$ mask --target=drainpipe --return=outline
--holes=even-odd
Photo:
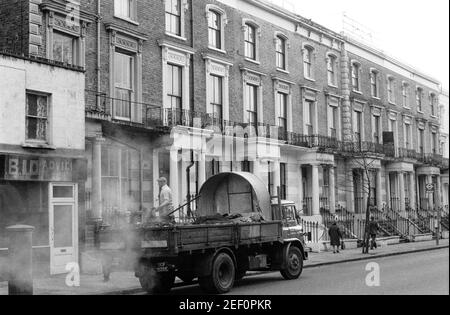
[[[101,60],[101,8],[101,0],[97,0],[97,20],[96,18],[97,26],[97,64],[96,68],[97,82],[97,108],[101,103],[100,95],[101,93],[100,83],[101,81]]]
[[[192,213],[191,204],[190,184],[190,172],[191,168],[195,165],[194,160],[194,153],[192,149],[191,152],[191,161],[189,165],[186,169],[187,189],[187,214],[190,219]]]

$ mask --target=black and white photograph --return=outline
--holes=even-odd
[[[0,295],[72,296],[135,295],[179,312],[254,311],[265,312],[278,310],[280,296],[310,296],[449,295],[449,1],[441,0],[0,0]]]

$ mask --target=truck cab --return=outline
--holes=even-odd
[[[271,206],[274,219],[277,220],[282,221],[283,229],[283,239],[297,239],[302,240],[304,236],[303,228],[301,224],[300,217],[300,212],[298,211],[294,202],[285,200],[278,201],[273,201]],[[281,206],[281,211],[279,210]]]

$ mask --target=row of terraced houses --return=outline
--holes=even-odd
[[[446,98],[438,81],[372,47],[262,0],[1,0],[0,5],[0,128],[0,228],[19,221],[38,227],[34,238],[37,257],[50,263],[52,273],[64,272],[65,263],[76,260],[90,244],[89,223],[151,208],[158,204],[157,178],[166,176],[172,189],[175,206],[183,206],[207,178],[219,172],[237,171],[254,173],[264,181],[273,196],[279,192],[282,199],[293,201],[306,220],[319,221],[325,216],[336,213],[364,214],[368,204],[381,211],[394,211],[405,218],[414,210],[428,211],[448,205],[448,125],[442,128],[440,118]],[[433,192],[427,192],[427,184],[434,184]]]

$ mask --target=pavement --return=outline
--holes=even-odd
[[[45,278],[39,278],[34,280],[34,295],[104,295],[137,294],[142,292],[138,279],[135,277],[133,272],[113,272],[109,282],[103,282],[103,275],[80,275],[80,287],[70,287],[66,285],[66,275]],[[361,249],[351,249],[342,251],[339,255],[331,252],[309,253],[309,261],[305,261],[305,269],[348,263],[353,263],[366,260],[370,260],[409,254],[442,250],[448,253],[449,244],[449,240],[441,240],[438,247],[435,241],[429,241],[386,246],[370,252],[370,254],[363,255]],[[8,295],[7,282],[0,282],[0,295]],[[249,278],[262,275],[260,273],[249,273]],[[183,286],[180,280],[176,280],[175,288]],[[309,274],[306,270],[304,274]],[[265,273],[268,274],[276,274],[274,273]],[[448,262],[446,267],[448,270]]]

